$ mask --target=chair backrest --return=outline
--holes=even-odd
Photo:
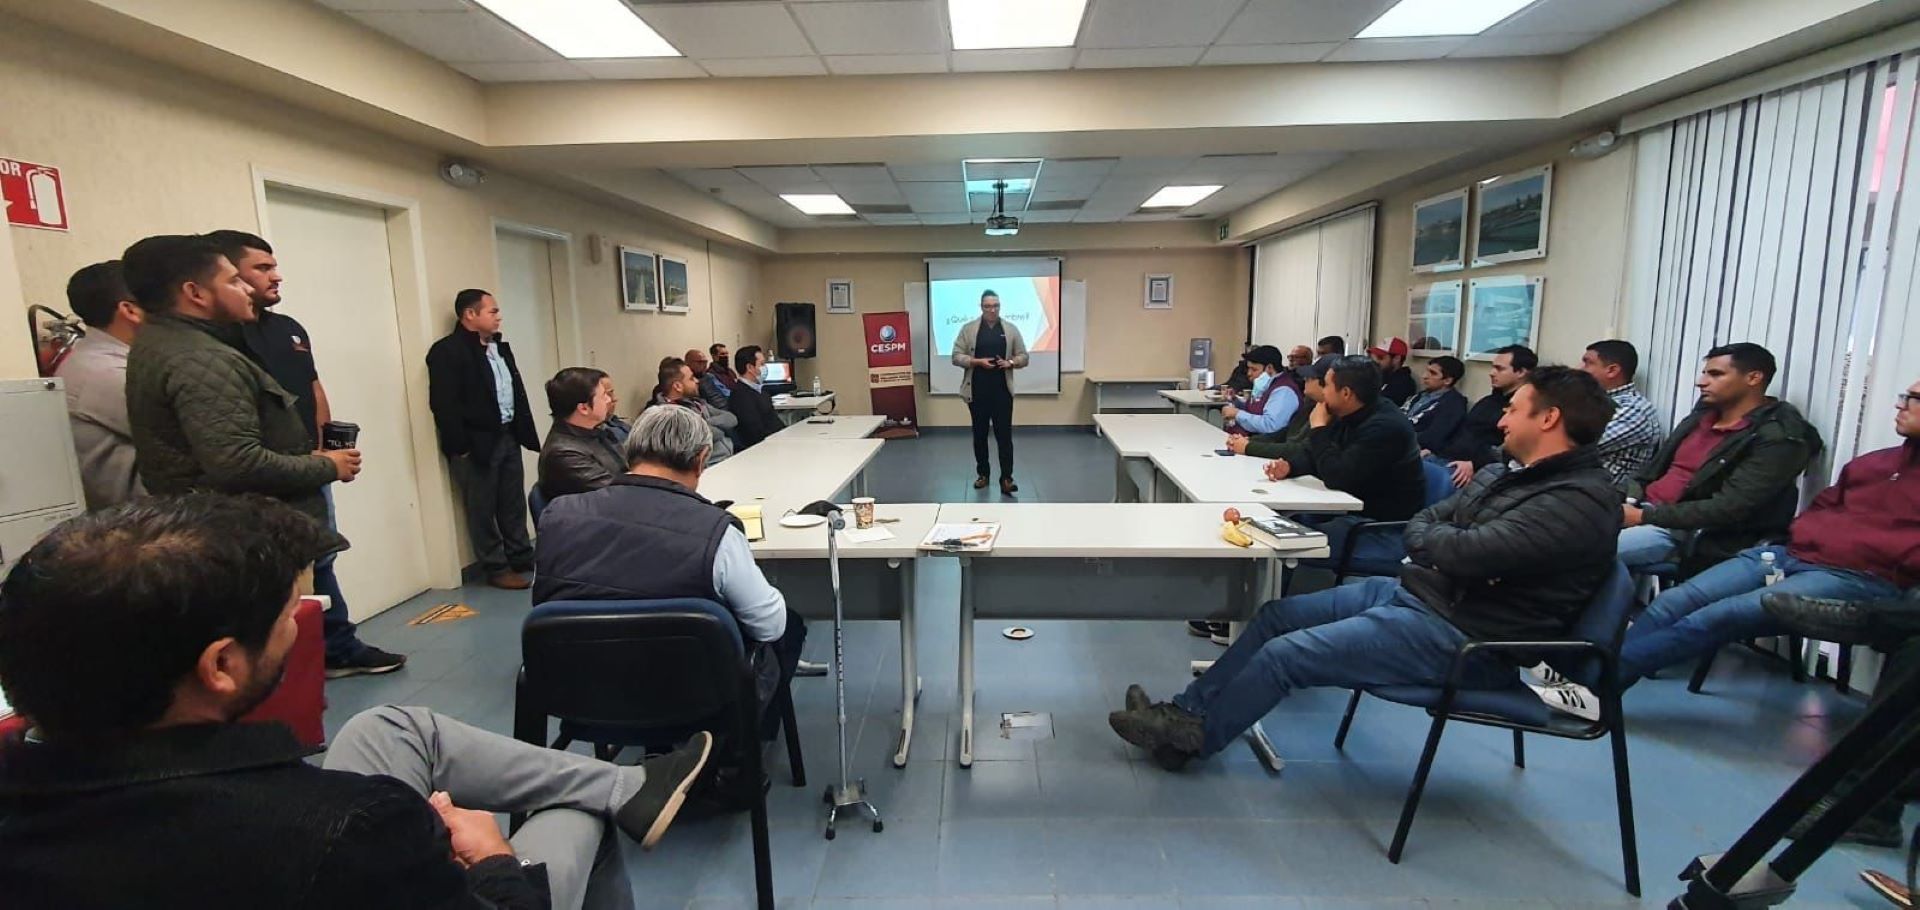
[[[530,490],[528,497],[528,504],[531,521],[537,530],[540,517],[550,500],[537,483]]]
[[[1456,493],[1450,469],[1432,460],[1422,458],[1421,462],[1423,474],[1425,498],[1424,505],[1431,506],[1443,501]]]
[[[736,619],[724,606],[709,600],[688,598],[644,601],[552,601],[536,607],[524,622],[521,697],[542,714],[584,724],[653,728],[692,724],[712,717],[752,695],[752,676]]]
[[[1635,602],[1635,585],[1625,566],[1616,560],[1595,596],[1573,626],[1566,638],[1590,642],[1609,652],[1617,655],[1628,619]],[[1600,664],[1595,658],[1563,658],[1554,663],[1554,667],[1569,678],[1592,689],[1599,680]]]

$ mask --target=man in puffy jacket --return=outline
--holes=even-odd
[[[1613,409],[1594,379],[1568,367],[1535,369],[1517,392],[1502,424],[1508,452],[1520,466],[1483,469],[1461,493],[1414,516],[1405,535],[1410,562],[1397,578],[1378,578],[1266,604],[1239,638],[1206,673],[1170,702],[1153,703],[1138,686],[1128,689],[1125,709],[1109,716],[1111,728],[1169,770],[1222,749],[1297,688],[1319,686],[1441,685],[1447,680],[1460,646],[1471,639],[1539,640],[1564,636],[1616,567],[1610,544],[1618,531],[1620,496],[1592,451]],[[1462,682],[1466,687],[1501,688],[1516,685],[1514,667],[1494,657],[1469,657]]]
[[[679,358],[667,358],[659,367],[657,392],[647,407],[672,405],[686,408],[701,416],[709,425],[712,437],[711,451],[706,463],[710,467],[724,461],[735,453],[731,434],[739,425],[738,417],[730,411],[711,407],[700,397],[699,380],[691,371],[691,365]]]

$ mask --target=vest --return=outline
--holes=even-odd
[[[605,489],[555,498],[543,513],[536,553],[536,572],[532,596],[534,605],[555,600],[644,600],[695,597],[721,602],[712,580],[716,553],[727,528],[737,523],[728,512],[691,490],[671,481],[622,473]]]
[[[1298,380],[1290,369],[1275,376],[1269,383],[1265,392],[1257,398],[1250,398],[1244,410],[1249,414],[1263,415],[1265,406],[1274,393],[1283,387],[1290,389],[1295,393],[1300,411],[1310,410],[1311,404],[1305,397]],[[1238,436],[1252,436],[1248,431],[1235,424],[1226,428],[1227,434]]]

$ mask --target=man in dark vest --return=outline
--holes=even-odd
[[[789,611],[781,593],[769,584],[756,565],[747,538],[732,515],[695,492],[710,453],[711,431],[703,416],[683,407],[653,407],[641,414],[624,445],[629,470],[603,489],[558,498],[543,512],[533,588],[533,604],[557,600],[645,600],[696,597],[726,605],[738,621],[757,672],[762,706],[769,705],[779,685],[793,677],[805,637],[804,621]]]

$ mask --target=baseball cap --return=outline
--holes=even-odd
[[[1302,368],[1301,373],[1304,378],[1322,382],[1327,373],[1331,371],[1338,362],[1342,359],[1342,355],[1329,354],[1322,356],[1306,367]]]
[[[1248,363],[1266,366],[1285,367],[1285,359],[1279,350],[1271,345],[1257,345],[1246,352],[1243,357]]]
[[[1398,337],[1391,337],[1385,345],[1376,345],[1368,349],[1370,354],[1403,357],[1407,356],[1409,352],[1409,347],[1406,341]]]

